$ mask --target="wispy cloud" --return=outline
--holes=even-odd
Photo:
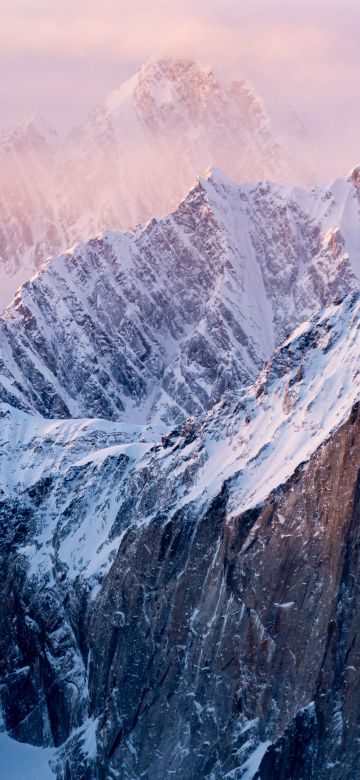
[[[34,109],[39,110],[54,120],[68,125],[79,119],[88,109],[147,59],[165,55],[189,55],[208,65],[212,65],[233,74],[246,75],[269,100],[283,99],[295,104],[314,132],[325,139],[331,149],[337,144],[338,167],[345,166],[356,153],[360,111],[355,93],[360,77],[360,59],[358,55],[358,43],[360,28],[360,8],[357,0],[297,0],[170,0],[80,0],[1,0],[0,55],[0,95],[3,123]],[[339,142],[339,129],[346,124],[346,151]]]

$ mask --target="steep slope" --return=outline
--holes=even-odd
[[[161,216],[174,208],[190,189],[196,177],[214,163],[241,181],[269,178],[281,181],[291,179],[303,182],[304,177],[295,160],[290,161],[273,137],[269,117],[247,85],[241,81],[228,83],[219,81],[211,70],[202,68],[192,61],[170,59],[150,63],[141,68],[135,76],[116,90],[63,142],[36,117],[0,137],[1,196],[0,209],[0,307],[9,303],[18,285],[30,277],[43,259],[105,229],[127,229],[154,216]]]
[[[270,777],[346,780],[356,775],[359,752],[359,700],[354,690],[360,652],[358,622],[359,521],[358,492],[360,419],[359,415],[360,295],[353,293],[300,326],[274,354],[254,386],[234,400],[227,398],[197,420],[189,420],[178,430],[131,427],[99,420],[50,420],[2,405],[1,435],[2,534],[1,545],[1,698],[4,724],[12,737],[40,745],[56,745],[58,778],[80,780],[112,778],[171,777],[175,772],[181,780]]]
[[[64,238],[59,231],[55,202],[52,193],[57,162],[59,140],[56,134],[41,117],[34,115],[24,122],[8,131],[0,133],[0,156],[1,178],[0,209],[0,309],[11,300],[17,287],[33,274],[35,269],[45,257],[59,250],[63,243]]]
[[[272,135],[269,117],[244,81],[221,83],[210,69],[204,69],[192,61],[163,59],[146,65],[131,79],[110,95],[69,138],[70,165],[76,172],[75,181],[80,191],[74,190],[74,202],[70,204],[69,216],[75,214],[76,221],[81,220],[80,203],[84,199],[94,222],[86,221],[87,232],[95,232],[104,226],[122,229],[164,214],[176,206],[192,186],[195,177],[214,164],[241,181],[269,178],[283,181],[290,173],[290,164]],[[114,190],[109,194],[109,179]]]
[[[338,295],[360,286],[360,206],[357,168],[348,179],[336,181],[326,192],[319,188],[307,192],[273,184],[235,185],[216,171],[200,181],[172,215],[127,234],[106,232],[47,263],[36,277],[25,284],[0,320],[0,398],[5,402],[49,416],[97,416],[141,422],[157,418],[169,423],[210,408],[229,387],[233,393],[253,380],[280,340],[298,323]]]

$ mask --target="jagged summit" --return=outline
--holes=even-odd
[[[163,76],[171,80],[183,79],[183,77],[196,78],[201,74],[206,74],[211,75],[212,71],[210,67],[206,68],[202,67],[197,61],[190,57],[163,57],[150,60],[141,66],[138,72],[140,78],[150,76],[156,79]]]
[[[216,166],[210,165],[206,170],[200,178],[200,182],[203,178],[206,182],[210,182],[216,184],[222,184],[227,187],[238,186],[234,181],[225,174],[223,170]]]
[[[360,188],[360,164],[356,166],[349,172],[348,179],[349,180],[351,180],[355,187],[358,189]]]
[[[112,419],[132,418],[140,423],[158,418],[170,424],[213,407],[228,389],[234,394],[253,381],[273,351],[291,329],[335,297],[360,288],[360,206],[352,182],[340,179],[327,189],[316,188],[308,192],[297,188],[266,183],[237,185],[214,168],[210,177],[202,177],[171,214],[128,233],[108,230],[45,263],[39,274],[25,284],[0,320],[1,345],[0,364],[0,398],[6,402],[49,416],[96,416]]]
[[[54,145],[56,144],[58,137],[56,130],[50,125],[44,117],[37,113],[33,113],[18,123],[0,132],[0,144],[10,148],[12,144],[19,147],[23,144],[31,149],[33,145],[43,142]]]
[[[191,83],[198,89],[200,84],[204,82],[212,83],[215,79],[213,71],[210,67],[205,68],[192,58],[186,57],[181,58],[177,57],[165,57],[151,60],[141,66],[136,75],[138,82],[146,81],[149,84],[153,84],[164,79],[178,85],[179,89],[186,89],[186,84]]]
[[[212,101],[218,102],[221,91],[224,91],[224,86],[217,81],[212,70],[203,68],[191,59],[167,58],[148,62],[144,65],[130,78],[110,93],[106,100],[92,113],[91,118],[96,123],[105,122],[105,117],[114,124],[114,129],[119,133],[125,132],[122,124],[130,121],[129,115],[134,111],[133,126],[136,133],[136,120],[146,124],[150,132],[163,132],[167,127],[172,128],[175,121],[180,121],[183,126],[187,122],[194,126],[201,118],[201,113],[208,110]]]
[[[175,208],[191,187],[196,177],[213,164],[238,181],[253,181],[265,178],[278,181],[303,180],[296,157],[291,160],[275,137],[268,112],[245,82],[220,80],[210,68],[202,68],[194,61],[170,58],[148,63],[92,111],[84,122],[73,130],[65,140],[56,138],[50,129],[37,119],[17,128],[0,144],[1,164],[3,172],[0,205],[0,306],[8,304],[18,284],[30,277],[45,257],[65,250],[77,241],[86,239],[105,229],[129,229],[154,217],[158,218]]]
[[[117,88],[112,91],[103,104],[96,109],[101,111],[104,105],[109,113],[113,114],[123,110],[125,104],[134,101],[138,108],[142,101],[152,102],[160,110],[167,106],[174,105],[177,101],[185,103],[190,94],[199,98],[203,95],[216,83],[214,75],[211,69],[204,69],[192,59],[163,58],[158,60],[152,60],[141,66],[137,72]],[[188,109],[192,108],[190,103]]]

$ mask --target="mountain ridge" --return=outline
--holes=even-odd
[[[0,399],[49,416],[100,416],[116,419],[129,415],[138,423],[158,419],[171,423],[210,408],[229,387],[235,392],[252,382],[276,346],[295,325],[337,296],[359,288],[360,270],[360,209],[356,167],[348,179],[336,180],[330,188],[307,191],[266,182],[255,185],[237,185],[215,170],[200,180],[176,210],[163,220],[154,220],[130,233],[107,232],[46,263],[40,273],[24,285],[1,318]]]
[[[63,251],[77,241],[89,238],[104,229],[127,229],[154,216],[161,217],[175,207],[191,187],[196,176],[214,162],[243,180],[268,177],[278,179],[304,177],[295,159],[291,161],[274,136],[269,118],[259,101],[243,81],[219,81],[211,69],[204,69],[191,60],[168,59],[148,63],[89,114],[88,118],[64,138],[57,139],[42,118],[33,118],[1,136],[0,147],[3,181],[0,203],[0,238],[1,306],[8,304],[16,287],[30,277],[45,257]]]
[[[350,293],[300,326],[277,349],[251,389],[244,389],[237,399],[226,397],[199,418],[188,419],[179,429],[137,426],[103,420],[50,420],[2,405],[0,478],[4,489],[0,497],[2,562],[0,623],[3,693],[16,678],[17,698],[2,694],[3,718],[12,738],[56,748],[51,759],[60,780],[68,770],[76,780],[91,780],[122,770],[125,777],[170,777],[175,770],[185,780],[195,776],[214,779],[249,776],[264,779],[287,766],[288,751],[296,744],[293,772],[302,773],[304,765],[315,780],[345,778],[357,762],[357,718],[345,716],[340,729],[348,749],[342,759],[343,774],[337,772],[339,716],[354,707],[351,690],[339,671],[356,667],[357,652],[356,578],[346,575],[346,555],[359,555],[354,506],[357,491],[360,386],[359,365],[360,293]],[[333,625],[334,637],[327,651],[327,627]],[[344,620],[340,604],[349,605]],[[305,635],[300,628],[315,627]],[[322,717],[329,726],[322,732]]]

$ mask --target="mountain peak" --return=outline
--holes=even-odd
[[[189,191],[197,177],[212,164],[210,183],[224,183],[224,174],[215,173],[216,168],[238,182],[264,180],[279,181],[300,180],[293,172],[290,176],[290,161],[274,137],[269,118],[260,101],[244,82],[219,80],[212,70],[188,58],[164,58],[148,62],[115,90],[61,143],[55,144],[55,134],[41,117],[32,116],[8,133],[0,135],[3,154],[9,169],[0,210],[0,231],[6,238],[0,249],[1,273],[11,279],[4,295],[4,281],[1,282],[0,305],[7,303],[20,283],[31,276],[43,259],[105,229],[127,230],[174,210]],[[299,168],[295,159],[291,164]]]
[[[239,185],[226,175],[222,169],[216,166],[212,165],[205,171],[203,175],[200,179],[215,186],[223,186],[227,188],[236,187],[238,188]]]
[[[153,101],[160,106],[170,104],[184,97],[184,93],[195,92],[205,88],[206,83],[209,87],[217,84],[211,68],[203,68],[195,61],[189,58],[173,58],[169,57],[149,61],[140,67],[137,72],[112,92],[105,101],[106,108],[114,112],[130,99],[138,103],[142,101]]]
[[[19,122],[8,129],[3,131],[0,137],[2,143],[30,144],[44,142],[48,144],[52,144],[56,143],[58,137],[57,133],[50,125],[44,117],[38,113],[34,112]]]
[[[211,69],[202,67],[196,60],[189,58],[164,57],[162,58],[150,60],[142,66],[138,71],[139,76],[152,75],[153,77],[164,76],[169,79],[172,80],[186,76],[191,76],[197,73],[208,74],[212,73]]]
[[[349,174],[348,179],[350,181],[353,183],[356,189],[360,189],[360,164],[359,164],[352,169]]]

